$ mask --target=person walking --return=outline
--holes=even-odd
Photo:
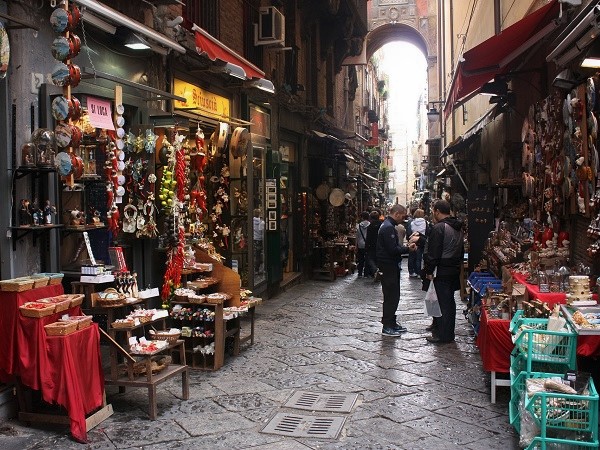
[[[416,235],[420,237],[422,236],[426,239],[419,239],[417,242],[417,250],[409,254],[408,259],[409,277],[420,278],[421,274],[422,259],[426,240],[429,229],[429,225],[424,217],[425,215],[423,209],[417,209],[414,213],[414,217],[410,224],[410,229],[407,230],[409,238]]]
[[[368,225],[365,243],[365,267],[363,273],[364,277],[375,277],[378,273],[376,261],[376,253],[377,237],[381,222],[379,219],[380,214],[378,210],[373,210],[369,215],[370,224]]]
[[[396,204],[391,207],[388,217],[383,222],[379,229],[377,237],[376,254],[377,262],[381,275],[382,291],[383,295],[382,334],[396,337],[407,331],[407,328],[397,323],[396,316],[396,311],[399,303],[400,295],[400,269],[399,264],[403,254],[409,253],[409,247],[401,244],[395,227],[406,217],[406,207]],[[411,244],[410,249],[415,250],[416,244]]]
[[[363,274],[366,274],[365,267],[366,250],[365,247],[366,245],[367,229],[370,224],[369,220],[369,213],[365,211],[361,213],[361,222],[357,225],[356,236],[357,258],[357,265],[358,277],[363,277]]]
[[[463,224],[457,219],[450,215],[450,204],[444,200],[437,200],[433,206],[433,217],[435,222],[426,241],[423,259],[424,265],[424,274],[427,279],[434,284],[442,315],[441,317],[433,318],[433,328],[431,336],[426,337],[428,342],[438,344],[453,342],[455,338],[456,305],[453,293],[460,288],[460,267],[462,263],[464,253],[463,244]],[[436,276],[432,278],[435,270]]]

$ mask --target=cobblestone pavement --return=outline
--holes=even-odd
[[[327,449],[478,449],[516,449],[518,438],[508,422],[508,388],[499,388],[497,404],[490,404],[489,374],[484,373],[472,333],[462,314],[463,304],[457,301],[457,340],[454,344],[436,345],[427,343],[425,328],[431,320],[423,315],[421,281],[409,278],[405,269],[401,280],[402,294],[399,320],[410,330],[400,338],[382,336],[380,323],[382,294],[380,284],[351,275],[332,282],[306,281],[257,307],[256,342],[235,358],[227,358],[225,366],[217,372],[190,371],[190,400],[181,401],[180,379],[159,386],[157,421],[148,420],[146,391],[139,389],[120,394],[115,390],[107,392],[116,413],[89,433],[90,448],[199,449],[258,449],[262,450]],[[278,412],[308,415],[344,416],[346,420],[337,439],[294,438],[261,432],[266,423]],[[28,428],[14,421],[0,424],[0,449],[86,448],[70,440],[68,430]],[[358,400],[350,413],[324,413],[294,410],[282,406],[295,390],[337,393],[358,393]]]

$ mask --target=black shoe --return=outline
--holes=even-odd
[[[430,325],[424,329],[427,331],[433,331],[435,327],[432,323],[431,325]]]
[[[408,330],[407,328],[398,324],[396,324],[393,328],[393,329],[401,332],[402,333],[407,332]]]
[[[429,343],[440,344],[444,344],[454,342],[454,340],[450,341],[443,341],[439,338],[435,336],[427,336],[426,339]]]
[[[395,337],[399,337],[404,333],[398,329],[391,327],[383,327],[382,330],[382,335],[390,336]]]

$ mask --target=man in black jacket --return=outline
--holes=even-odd
[[[396,311],[399,303],[400,295],[400,271],[399,264],[403,255],[409,252],[409,247],[402,245],[399,241],[398,235],[395,227],[406,218],[406,209],[403,205],[395,204],[390,210],[389,216],[384,220],[379,229],[377,238],[376,253],[377,261],[379,269],[382,273],[381,278],[383,297],[383,301],[382,334],[390,336],[399,336],[408,330],[404,327],[396,322]],[[416,249],[416,244],[411,244],[410,250]]]
[[[460,268],[464,256],[462,222],[450,215],[450,204],[444,200],[437,200],[433,207],[433,216],[436,223],[431,229],[424,249],[424,275],[428,280],[433,281],[442,313],[441,317],[434,319],[432,335],[425,338],[432,343],[444,343],[453,342],[455,338],[456,305],[453,293],[460,288]],[[437,268],[434,280],[433,273]]]
[[[374,277],[378,271],[376,261],[376,248],[378,231],[381,224],[379,218],[380,212],[374,209],[369,215],[370,224],[367,226],[365,242],[365,258],[364,277]]]

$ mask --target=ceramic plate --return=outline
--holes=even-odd
[[[52,113],[53,117],[58,121],[62,121],[66,120],[69,115],[69,102],[67,98],[63,96],[57,96],[52,102],[52,107],[51,105]]]
[[[50,17],[50,23],[52,28],[55,33],[63,33],[67,28],[69,21],[69,16],[67,12],[63,8],[59,7],[53,11]]]
[[[64,62],[69,56],[71,51],[70,46],[69,40],[63,36],[58,36],[53,42],[51,48],[51,52],[54,58],[59,61]]]
[[[54,68],[51,75],[51,78],[54,85],[63,87],[69,85],[69,67],[63,63],[58,63]]]
[[[65,123],[59,123],[55,129],[55,137],[58,147],[66,147],[70,144],[72,135],[72,130],[70,125]]]

